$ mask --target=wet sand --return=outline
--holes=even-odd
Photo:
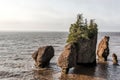
[[[52,68],[48,67],[50,68],[39,69],[33,70],[34,74],[33,72],[34,78],[34,80],[107,80],[107,76],[108,78],[107,74],[106,70],[107,72],[106,68],[107,70],[107,64],[106,63],[104,64],[97,64],[97,66],[95,67],[90,67],[78,66],[75,68],[71,68],[68,74],[66,74],[62,73],[59,67],[58,66],[58,70],[56,67],[56,70],[51,67]],[[102,70],[103,73],[102,73],[96,70]],[[54,66],[56,66],[55,64]]]

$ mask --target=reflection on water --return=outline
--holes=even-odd
[[[33,70],[34,80],[119,80],[119,79],[118,75],[116,78],[115,74],[118,73],[116,74],[120,74],[120,71],[117,69],[120,68],[120,66],[116,65],[114,65],[107,63],[98,63],[96,67],[92,67],[78,66],[74,68],[70,69],[69,73],[67,74],[61,73],[58,67],[58,70],[53,70],[54,66],[57,66],[55,65],[54,64],[53,69],[52,67],[47,69],[35,70]],[[112,73],[110,72],[114,72],[116,73],[114,74],[110,74]]]
[[[51,70],[47,70],[46,68],[46,70],[44,69],[42,70],[34,70],[33,73],[34,71],[33,75],[34,79],[39,80],[53,80],[52,73],[52,71]]]
[[[108,63],[99,63],[96,68],[95,76],[101,77],[107,79],[109,73],[108,70]]]
[[[88,67],[82,66],[78,66],[74,68],[75,69],[70,70],[68,74],[61,74],[61,79],[59,80],[93,80],[97,78],[94,76],[95,71],[95,67]]]

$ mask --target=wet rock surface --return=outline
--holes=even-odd
[[[32,56],[35,62],[35,66],[38,68],[43,68],[48,66],[51,59],[54,55],[54,48],[51,46],[42,46],[44,47],[40,47],[36,52],[32,54]]]
[[[83,64],[87,64],[91,65],[89,64],[94,65],[96,64],[96,49],[97,37],[97,33],[94,37],[88,40],[89,39],[80,39],[77,44],[78,44],[77,49],[78,49],[77,52],[77,61],[76,62],[78,65]]]
[[[107,61],[107,58],[109,54],[109,36],[105,36],[100,42],[98,46],[97,54],[98,56],[98,61],[101,62]]]

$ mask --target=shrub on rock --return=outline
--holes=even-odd
[[[97,28],[97,24],[93,21],[95,20],[93,19],[90,20],[90,24],[87,23],[87,19],[86,18],[84,22],[83,19],[82,14],[79,14],[77,18],[77,21],[73,24],[71,24],[71,26],[69,30],[70,33],[69,34],[67,41],[67,43],[76,42],[80,40],[78,39],[90,39],[94,37],[97,33],[98,32]]]

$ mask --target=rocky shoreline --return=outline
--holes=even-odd
[[[57,65],[61,68],[61,75],[60,80],[84,80],[88,80],[89,77],[89,80],[93,80],[96,78],[85,76],[87,74],[85,70],[87,70],[88,73],[89,71],[89,70],[94,72],[94,70],[90,70],[90,69],[94,69],[96,67],[96,63],[98,65],[106,64],[105,63],[107,60],[108,55],[110,54],[109,51],[109,36],[104,36],[104,37],[100,42],[98,46],[98,48],[96,51],[97,39],[97,33],[98,35],[97,24],[92,20],[90,20],[90,24],[88,25],[86,21],[84,24],[83,19],[81,14],[79,15],[78,15],[76,23],[72,24],[71,25],[70,29],[70,33],[68,37],[67,44],[64,48],[63,52],[61,54],[58,59]],[[54,48],[51,46],[43,46],[45,47],[40,47],[32,56],[35,62],[35,67],[40,69],[36,70],[37,73],[41,73],[42,71],[42,74],[48,70],[44,70],[44,68],[48,68],[51,59],[54,55]],[[117,55],[114,53],[112,57],[113,57],[113,64],[118,64]],[[76,75],[71,75],[70,68],[73,68],[72,72],[74,73],[72,74],[84,74],[85,71],[85,74],[84,76],[80,75],[79,77]],[[96,56],[98,56],[98,61],[96,60]],[[92,74],[88,74],[89,76],[93,74],[91,73]],[[40,78],[39,76],[38,79]],[[100,79],[103,80],[105,79]],[[46,78],[45,80],[47,80]],[[72,77],[73,76],[75,77]]]

